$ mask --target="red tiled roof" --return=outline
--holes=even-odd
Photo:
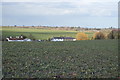
[[[120,29],[114,29],[111,31],[120,31]]]
[[[25,40],[22,38],[9,38],[9,40]]]

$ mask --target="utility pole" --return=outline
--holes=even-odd
[[[120,0],[118,3],[118,28],[120,28]]]

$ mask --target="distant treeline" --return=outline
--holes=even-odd
[[[117,29],[115,28],[111,28],[113,27],[107,28],[86,28],[78,26],[79,27],[72,26],[74,27],[66,26],[23,26],[25,25],[21,26],[13,25],[15,26],[2,26],[5,27],[10,27],[23,28],[33,28],[42,29],[55,30],[69,30],[67,31],[71,30],[74,31],[87,30],[99,30],[112,29]]]

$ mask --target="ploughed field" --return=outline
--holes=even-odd
[[[86,41],[66,42],[3,42],[2,48],[3,76],[6,78],[53,78],[57,77],[66,78],[108,78],[113,78],[118,77],[118,40],[86,40]]]

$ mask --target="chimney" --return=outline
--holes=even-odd
[[[16,38],[19,38],[19,36],[16,36]]]
[[[9,37],[12,38],[12,36]]]
[[[20,36],[20,38],[23,38],[23,36]]]

